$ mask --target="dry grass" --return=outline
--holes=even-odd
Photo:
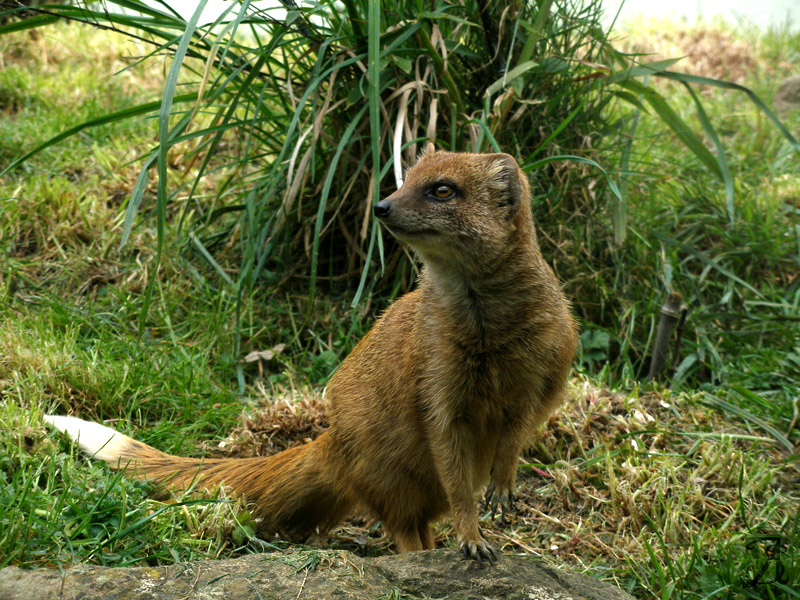
[[[307,390],[297,393],[285,392],[274,395],[262,393],[264,405],[257,413],[243,415],[241,424],[233,430],[227,438],[213,447],[205,445],[209,451],[228,457],[238,458],[270,455],[313,440],[327,428],[327,414],[322,402]]]
[[[487,537],[505,552],[522,552],[582,565],[588,557],[604,563],[624,564],[626,560],[647,562],[647,544],[658,549],[659,539],[676,552],[699,540],[701,547],[712,546],[718,538],[738,535],[748,529],[744,519],[771,514],[773,523],[788,519],[800,506],[800,470],[786,459],[772,439],[730,423],[722,414],[700,404],[700,395],[671,394],[668,390],[623,394],[596,387],[587,380],[575,378],[566,407],[552,418],[521,462],[518,479],[517,510],[505,523],[484,514],[483,523]],[[278,401],[247,417],[214,452],[232,457],[271,454],[313,438],[325,429],[325,409],[321,402],[306,390],[292,393],[284,391]],[[358,515],[320,543],[346,546],[355,544],[371,554],[389,551],[389,540],[381,536],[375,522]],[[437,528],[439,544],[453,543],[455,533],[446,519]]]
[[[776,500],[773,495],[781,493],[787,516],[797,509],[800,494],[790,486],[797,481],[798,470],[788,463],[771,439],[744,430],[725,420],[722,415],[699,404],[698,397],[657,392],[624,394],[599,389],[586,381],[575,388],[576,395],[561,414],[552,419],[534,453],[540,460],[557,462],[547,469],[552,479],[532,475],[523,477],[520,485],[524,499],[515,531],[524,543],[539,552],[549,552],[580,562],[582,556],[603,556],[620,562],[631,556],[645,556],[644,539],[657,546],[654,525],[667,545],[687,548],[703,526],[733,533],[745,529],[738,509],[740,498],[745,499],[747,513],[754,514]]]
[[[681,57],[685,58],[676,66],[680,71],[694,75],[726,80],[742,84],[759,68],[758,57],[760,53],[757,38],[744,38],[721,25],[699,24],[694,27],[677,26],[661,21],[649,21],[629,25],[629,32],[622,43],[627,50],[648,55],[643,58],[646,62]],[[786,68],[790,65],[772,65]]]

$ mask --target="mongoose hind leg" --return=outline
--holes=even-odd
[[[419,536],[422,543],[423,549],[427,550],[435,548],[435,542],[432,530],[428,522],[421,522],[418,527]]]
[[[401,553],[419,551],[425,549],[418,529],[412,526],[408,527],[387,527],[388,532],[394,541],[397,552]]]
[[[432,549],[435,547],[435,543],[433,534],[429,520],[422,518],[418,522],[416,518],[412,518],[407,521],[397,522],[388,522],[384,521],[384,527],[393,539],[398,553],[408,552]]]

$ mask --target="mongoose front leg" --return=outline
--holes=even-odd
[[[521,431],[513,430],[504,434],[498,442],[497,448],[490,476],[490,481],[485,494],[485,506],[491,510],[493,520],[499,506],[502,521],[505,521],[506,514],[513,510],[515,483],[518,460],[521,451],[523,435]]]
[[[497,558],[494,550],[483,537],[479,529],[477,513],[475,508],[472,482],[473,476],[473,443],[469,430],[464,426],[451,423],[445,426],[436,427],[432,439],[432,448],[437,470],[449,501],[455,528],[458,534],[459,546],[465,557],[473,559],[481,563],[486,560],[493,564]]]

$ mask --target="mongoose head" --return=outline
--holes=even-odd
[[[425,152],[408,172],[401,188],[375,205],[374,213],[394,236],[407,243],[428,262],[432,260],[458,264],[488,265],[508,253],[520,235],[531,238],[532,226],[529,205],[529,183],[512,156],[505,154],[473,154],[436,151],[430,143]]]

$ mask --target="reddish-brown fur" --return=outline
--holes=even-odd
[[[429,149],[408,173],[405,184],[375,210],[388,229],[418,252],[425,266],[418,289],[397,300],[359,343],[331,379],[325,392],[330,404],[330,428],[312,443],[264,458],[201,461],[168,456],[135,441],[120,460],[135,459],[137,474],[183,486],[200,474],[203,486],[223,484],[247,498],[265,533],[300,538],[335,525],[355,506],[364,506],[380,518],[401,552],[433,547],[430,522],[450,510],[465,555],[493,560],[495,556],[479,532],[474,494],[489,482],[488,502],[510,506],[519,452],[534,428],[559,404],[576,345],[576,327],[555,275],[542,258],[534,230],[527,179],[510,156],[440,153]],[[455,197],[440,201],[432,193],[445,184]]]

